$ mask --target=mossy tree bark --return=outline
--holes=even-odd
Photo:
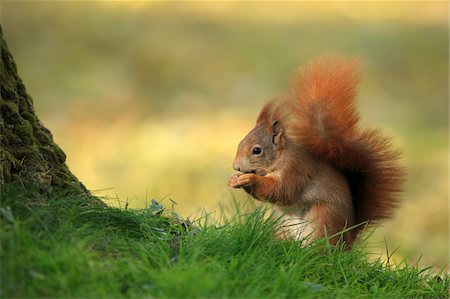
[[[59,146],[54,143],[51,132],[41,123],[35,113],[32,99],[27,93],[25,87],[17,73],[17,67],[4,39],[2,29],[0,25],[1,58],[0,63],[0,146],[1,163],[0,176],[1,185],[18,182],[27,188],[32,188],[42,193],[50,193],[56,191],[64,191],[89,194],[85,187],[70,171],[65,162],[66,156]]]

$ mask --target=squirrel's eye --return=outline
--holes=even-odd
[[[262,152],[262,148],[258,146],[254,146],[256,147],[253,147],[252,152],[253,155],[260,155]]]

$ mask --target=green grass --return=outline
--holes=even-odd
[[[302,249],[296,242],[280,241],[273,238],[274,222],[264,218],[262,208],[246,214],[241,213],[226,220],[220,226],[205,217],[193,223],[179,219],[177,215],[167,210],[163,211],[155,204],[144,210],[129,210],[106,207],[94,207],[86,205],[82,196],[54,195],[44,199],[30,193],[19,192],[15,189],[2,188],[1,247],[1,297],[119,298],[123,297],[146,298],[158,297],[183,298],[201,297],[280,298],[292,297],[313,298],[351,298],[448,297],[449,276],[443,275],[443,279],[412,266],[392,267],[380,261],[369,262],[366,254],[359,248],[347,251],[329,246],[324,240]]]

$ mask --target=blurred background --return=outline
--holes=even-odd
[[[217,213],[220,204],[228,205],[235,198],[241,203],[249,197],[241,190],[231,190],[226,185],[238,143],[253,126],[260,109],[266,101],[285,91],[296,68],[319,56],[334,54],[361,58],[363,79],[359,87],[358,104],[365,127],[382,127],[404,154],[404,162],[409,174],[402,206],[394,219],[379,227],[369,240],[371,252],[385,255],[385,238],[397,261],[407,258],[408,262],[426,265],[434,265],[437,270],[448,267],[449,234],[448,207],[448,8],[446,2],[186,2],[108,1],[97,2],[75,1],[2,1],[1,6],[1,22],[6,40],[18,66],[19,73],[34,101],[38,116],[53,133],[55,141],[66,151],[69,168],[90,189],[114,205],[144,208],[153,197],[171,206],[170,198],[178,204],[174,208],[184,217],[194,217],[202,211]]]

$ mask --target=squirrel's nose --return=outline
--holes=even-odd
[[[241,171],[240,169],[240,165],[239,161],[236,161],[236,159],[233,163],[233,169],[237,171]]]
[[[248,171],[248,160],[245,158],[236,158],[233,163],[233,166],[234,170],[241,172],[245,172]]]

